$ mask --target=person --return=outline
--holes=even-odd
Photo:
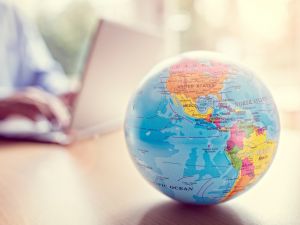
[[[0,120],[6,119],[13,115],[17,115],[25,117],[33,121],[37,121],[41,118],[45,118],[54,125],[61,127],[66,127],[70,121],[70,114],[68,108],[71,104],[73,95],[69,90],[69,82],[61,67],[51,56],[46,45],[36,27],[32,24],[12,5],[7,2],[0,0],[0,28],[1,26],[0,38]]]

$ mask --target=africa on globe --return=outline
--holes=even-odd
[[[280,129],[279,119],[276,106],[270,93],[260,80],[246,67],[236,62],[231,61],[217,54],[204,52],[189,52],[167,60],[156,66],[152,69],[139,86],[128,105],[125,121],[125,137],[130,154],[135,164],[145,179],[161,192],[170,197],[181,202],[204,205],[215,204],[226,201],[238,195],[251,187],[265,174],[271,163],[275,154],[278,144]]]

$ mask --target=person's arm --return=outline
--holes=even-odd
[[[68,80],[60,66],[51,56],[44,42],[36,28],[31,24],[13,8],[11,8],[11,25],[15,27],[18,48],[13,49],[19,54],[15,54],[19,57],[18,70],[17,79],[15,83],[15,92],[9,96],[0,100],[0,119],[5,119],[12,115],[19,115],[24,116],[32,120],[36,120],[43,117],[60,126],[66,126],[70,119],[70,117],[64,96],[69,96],[69,89]]]
[[[38,87],[54,95],[61,95],[69,91],[69,81],[59,63],[56,62],[51,55],[45,43],[36,27],[31,23],[18,11],[14,8],[13,13],[15,23],[17,28],[19,45],[19,53],[20,57],[24,59],[21,66],[22,68],[21,72],[23,77],[28,77],[28,84],[31,86]]]

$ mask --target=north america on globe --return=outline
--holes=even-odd
[[[164,194],[178,201],[195,204],[214,204],[226,201],[238,195],[253,186],[265,173],[270,166],[277,149],[280,130],[279,118],[276,106],[270,93],[261,81],[254,75],[252,71],[238,63],[233,62],[213,54],[197,52],[183,54],[160,64],[153,69],[142,82],[129,103],[125,120],[125,137],[130,154],[136,166],[147,181]]]

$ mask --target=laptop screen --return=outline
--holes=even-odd
[[[164,51],[163,41],[160,37],[152,35],[126,27],[122,25],[113,23],[102,19],[99,24],[92,43],[84,71],[82,88],[77,101],[73,114],[72,128],[80,131],[93,128],[103,130],[109,129],[113,126],[120,126],[125,113],[126,107],[130,97],[142,79],[151,68],[154,65],[162,58]]]

